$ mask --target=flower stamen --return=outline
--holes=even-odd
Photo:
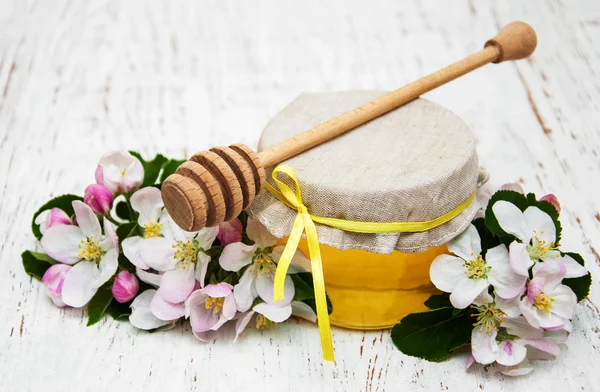
[[[273,260],[271,256],[258,250],[253,258],[253,263],[250,270],[252,272],[256,271],[257,276],[259,273],[266,277],[271,278],[274,274],[276,269],[276,265]]]
[[[477,255],[477,257],[465,262],[463,265],[466,269],[465,273],[467,274],[468,278],[473,279],[487,279],[487,275],[491,269],[491,267],[487,266],[481,255]],[[476,257],[473,253],[471,257]]]
[[[256,322],[256,328],[259,329],[267,329],[271,327],[273,325],[277,325],[278,323],[271,321],[261,314],[260,313],[257,317]]]
[[[99,262],[103,254],[102,249],[90,238],[85,239],[87,240],[82,240],[78,246],[80,250],[77,256],[81,259],[94,262]]]
[[[500,310],[495,307],[495,304],[487,302],[480,306],[473,306],[478,312],[470,316],[476,317],[476,321],[473,325],[474,327],[481,326],[485,327],[486,333],[490,333],[493,331],[498,331],[499,326],[502,324],[502,318],[505,314]]]
[[[540,293],[534,300],[534,305],[537,309],[542,310],[546,313],[549,314],[551,313],[552,304],[555,300],[556,299],[550,297],[543,293]]]
[[[544,234],[543,230],[538,237],[537,232],[538,231],[534,230],[534,236],[532,239],[530,244],[526,246],[527,251],[529,255],[532,260],[539,260],[537,259],[545,260],[547,256],[548,252],[553,251],[558,249],[553,242],[549,243],[539,237]]]
[[[148,222],[144,227],[144,238],[151,238],[159,236],[161,231],[162,225],[156,222]]]
[[[205,302],[205,305],[206,309],[214,309],[212,310],[216,313],[222,312],[221,311],[224,305],[224,298],[222,297],[220,298],[207,298]]]
[[[189,240],[187,241],[178,241],[171,246],[176,249],[174,255],[174,259],[179,260],[178,266],[180,265],[195,264],[198,258],[199,248],[197,242]]]

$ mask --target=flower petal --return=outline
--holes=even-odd
[[[536,264],[533,269],[533,276],[542,279],[544,283],[543,286],[543,291],[546,292],[551,291],[559,285],[562,281],[566,274],[566,268],[561,262],[556,259],[551,259],[544,262]]]
[[[513,235],[525,243],[529,243],[532,233],[528,228],[522,211],[518,207],[511,203],[503,200],[499,200],[492,206],[492,210],[501,228],[506,232]]]
[[[560,285],[552,291],[548,293],[550,297],[554,300],[552,304],[551,311],[555,314],[563,318],[569,319],[573,318],[577,302],[577,298],[571,288],[565,285]]]
[[[257,248],[262,249],[269,247],[272,247],[277,244],[278,238],[272,235],[265,226],[260,223],[259,221],[253,218],[249,218],[247,222],[247,226],[246,231],[248,238],[254,242]]]
[[[196,281],[194,275],[194,270],[193,266],[189,265],[182,268],[177,268],[173,270],[166,271],[161,278],[160,287],[158,291],[165,300],[172,303],[179,303],[184,301],[193,292]]]
[[[66,274],[63,285],[62,292],[62,299],[65,304],[77,308],[85,306],[97,291],[98,286],[96,284],[100,274],[95,262],[85,261],[81,261],[73,266],[70,271]]]
[[[48,268],[42,277],[42,281],[46,286],[48,290],[49,294],[60,297],[62,292],[62,288],[64,281],[65,276],[72,267],[66,264],[57,263]]]
[[[149,269],[150,267],[144,263],[141,254],[141,249],[143,248],[145,239],[139,236],[133,236],[123,240],[122,243],[123,253],[132,264],[140,269],[145,270]]]
[[[527,287],[527,300],[528,298],[530,304],[534,303],[536,297],[542,293],[544,284],[544,280],[536,275],[528,284]]]
[[[205,332],[210,330],[216,325],[219,320],[219,316],[211,309],[207,309],[204,305],[199,305],[191,308],[190,319],[190,323],[194,331],[199,332]]]
[[[135,298],[130,306],[132,310],[129,320],[132,325],[138,329],[147,330],[155,329],[168,324],[170,322],[161,320],[152,314],[150,308],[152,300],[157,290],[150,289],[143,292]]]
[[[478,328],[473,329],[471,337],[471,350],[473,356],[477,362],[484,365],[493,363],[499,355],[499,349],[496,340],[497,332],[494,330],[488,334],[483,326],[479,326]]]
[[[198,280],[200,284],[200,287],[204,287],[205,283],[208,266],[212,258],[206,254],[202,251],[199,251],[197,256],[198,258],[195,275],[196,280]]]
[[[527,297],[524,297],[520,303],[520,310],[523,315],[527,320],[529,324],[535,328],[540,328],[540,318],[536,308],[530,303]]]
[[[211,248],[213,243],[214,242],[219,231],[218,225],[217,227],[206,227],[202,229],[197,233],[196,238],[198,242],[201,249],[207,250]]]
[[[459,281],[456,287],[450,296],[450,300],[453,306],[460,309],[463,309],[471,305],[478,295],[489,287],[489,283],[484,279],[471,279],[465,276],[462,280]]]
[[[298,301],[291,302],[292,311],[292,315],[298,317],[305,319],[314,323],[318,320],[315,312],[310,306],[303,302]]]
[[[466,270],[464,266],[464,260],[458,257],[445,254],[437,256],[432,263],[430,269],[430,278],[434,285],[440,290],[446,292],[452,292],[461,280],[466,277]]]
[[[235,343],[241,333],[245,329],[247,325],[250,321],[252,317],[256,313],[253,311],[251,311],[241,316],[236,323],[235,329],[236,331],[236,335],[233,342]]]
[[[578,263],[575,259],[568,255],[565,255],[559,259],[561,263],[565,266],[566,271],[565,278],[575,278],[587,275],[589,271],[585,267]]]
[[[158,319],[166,321],[176,320],[184,316],[184,305],[182,302],[176,303],[171,302],[166,300],[162,294],[160,288],[154,295],[150,305],[150,308],[152,312]]]
[[[523,213],[528,233],[533,237],[534,236],[548,244],[556,242],[556,228],[551,216],[534,206],[529,206]]]
[[[222,311],[222,315],[225,319],[229,320],[233,319],[237,311],[237,308],[235,303],[235,299],[233,295],[229,295],[225,297],[224,303]]]
[[[98,266],[99,274],[94,284],[96,288],[98,288],[111,279],[113,275],[117,272],[118,266],[118,254],[116,249],[110,249],[107,253],[103,255],[100,261]]]
[[[210,297],[215,298],[220,298],[228,296],[232,293],[233,287],[231,284],[224,282],[220,282],[222,283],[212,284],[207,285],[200,291]]]
[[[501,370],[501,374],[508,376],[520,376],[528,374],[533,370],[533,366],[530,363],[526,357],[521,363],[515,366],[505,368],[505,369]]]
[[[274,276],[266,276],[259,273],[256,279],[256,290],[258,294],[266,303],[273,304],[280,306],[286,305],[291,303],[295,294],[295,287],[292,280],[290,276],[286,276],[284,284],[284,299],[281,301],[274,301]]]
[[[90,238],[96,243],[100,242],[102,238],[102,232],[100,224],[97,216],[89,206],[78,200],[76,200],[71,203],[75,212],[77,224],[85,237]]]
[[[282,306],[278,306],[274,304],[261,303],[253,307],[253,310],[260,314],[261,314],[271,321],[279,323],[287,320],[291,316],[292,312],[292,308],[290,304]]]
[[[519,305],[520,303],[520,297],[518,296],[511,299],[504,299],[500,297],[496,297],[495,300],[496,307],[503,312],[506,316],[511,317],[518,317],[521,313]]]
[[[526,244],[514,241],[509,246],[510,251],[509,254],[509,261],[512,268],[517,274],[527,277],[529,276],[529,270],[534,263],[534,262],[530,257],[527,248]]]
[[[131,197],[131,206],[135,211],[139,213],[138,224],[142,227],[151,222],[158,223],[161,212],[164,205],[160,190],[155,187],[145,187],[135,192]]]
[[[113,248],[119,252],[119,240],[117,235],[115,226],[105,217],[103,217],[103,223],[105,238],[102,242],[103,242],[102,249],[106,251]]]
[[[473,302],[474,305],[478,306],[482,306],[486,304],[492,303],[495,301],[494,300],[487,290],[484,290],[477,296]]]
[[[53,259],[65,264],[73,265],[74,264],[81,259],[78,255],[81,250],[77,247],[81,242],[86,240],[86,238],[79,227],[70,225],[57,225],[47,229],[41,240],[41,245],[46,254]]]
[[[502,321],[502,327],[506,328],[507,332],[511,335],[517,336],[523,339],[541,339],[545,333],[542,329],[536,328],[530,325],[527,320],[523,317],[517,317],[513,318],[509,317],[505,317]]]
[[[231,243],[240,242],[242,241],[242,232],[243,230],[241,221],[237,217],[229,221],[219,224],[218,228],[219,232],[217,237],[223,246],[225,246]]]
[[[252,258],[256,249],[255,246],[246,245],[240,242],[230,244],[224,247],[223,251],[219,258],[219,263],[222,268],[227,271],[237,272],[238,271],[245,266],[252,263]]]
[[[528,276],[522,276],[514,271],[509,263],[509,254],[506,246],[502,244],[488,250],[486,254],[486,264],[491,268],[488,274],[488,282],[494,287],[496,296],[508,299],[516,297],[522,293]]]
[[[136,267],[136,274],[139,278],[140,280],[153,286],[157,288],[158,288],[160,284],[160,280],[162,279],[162,273],[156,273],[150,272],[143,270],[138,267],[137,269]]]
[[[514,366],[520,363],[525,359],[527,351],[525,345],[518,341],[504,340],[499,346],[499,352],[498,357],[496,360],[499,364],[507,366]]]
[[[477,257],[481,252],[481,240],[476,228],[471,224],[466,230],[448,244],[448,250],[464,260],[471,260]]]
[[[145,239],[139,253],[144,264],[158,271],[166,271],[175,268],[177,261],[174,257],[175,251],[172,240],[161,237],[155,237],[151,238]]]
[[[239,280],[238,284],[235,285],[234,290],[234,296],[236,304],[237,309],[241,312],[245,312],[250,309],[254,300],[258,295],[256,291],[255,284],[256,275],[252,273],[250,268],[247,268],[242,275]]]

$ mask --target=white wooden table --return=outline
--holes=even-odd
[[[596,1],[419,2],[375,1],[127,1],[1,0],[0,5],[0,300],[0,391],[198,390],[329,391],[485,390],[490,391],[544,390],[600,391],[600,291],[598,287],[600,248],[600,44],[600,3]],[[335,367],[321,362],[317,327],[295,320],[266,332],[248,331],[237,345],[231,344],[232,331],[225,331],[210,345],[197,342],[187,326],[159,334],[140,333],[127,324],[107,319],[87,329],[85,311],[55,309],[37,281],[32,281],[22,270],[19,252],[35,246],[29,227],[31,214],[52,195],[81,192],[92,181],[95,166],[101,154],[116,149],[138,149],[148,157],[159,151],[177,157],[214,145],[243,142],[254,146],[266,121],[302,91],[395,88],[479,49],[501,26],[512,20],[527,20],[539,33],[539,48],[530,61],[487,67],[426,96],[458,113],[478,134],[480,159],[497,183],[519,180],[528,191],[556,194],[563,205],[564,247],[582,254],[594,276],[591,297],[579,306],[569,347],[558,362],[537,363],[535,371],[527,377],[509,379],[491,369],[464,370],[465,354],[437,365],[403,355],[392,346],[388,331],[363,332],[333,329],[337,360]]]

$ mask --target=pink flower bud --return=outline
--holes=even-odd
[[[112,291],[114,298],[120,303],[125,303],[131,301],[135,297],[139,290],[139,281],[134,275],[127,271],[122,271],[117,275],[113,284]]]
[[[45,211],[36,217],[35,223],[39,225],[40,231],[43,235],[49,227],[57,225],[72,225],[73,223],[69,217],[62,209],[58,208],[52,208],[52,209]]]
[[[112,193],[104,185],[96,184],[92,184],[87,187],[84,192],[84,201],[96,214],[100,215],[104,215],[109,212],[112,207],[113,199]]]
[[[60,296],[62,292],[62,288],[65,277],[72,267],[70,265],[62,264],[54,264],[43,274],[42,282],[46,285],[48,290],[51,294],[56,296]]]
[[[548,202],[554,206],[559,213],[561,212],[561,207],[559,202],[557,198],[554,194],[547,194],[539,199],[540,201],[544,201]]]
[[[223,246],[236,242],[241,242],[242,238],[242,222],[236,218],[230,221],[222,223],[218,226],[219,230],[217,237]]]

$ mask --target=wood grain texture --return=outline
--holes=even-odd
[[[442,391],[599,390],[600,355],[600,288],[600,199],[597,192],[600,176],[599,71],[600,67],[600,2],[525,1],[399,2],[389,0],[373,2],[321,0],[289,1],[97,1],[93,2],[6,0],[0,2],[0,296],[0,391],[197,390],[334,391]],[[582,253],[594,275],[591,297],[579,306],[568,348],[558,362],[538,363],[531,376],[513,379],[499,375],[493,368],[464,371],[465,354],[438,365],[405,356],[392,347],[388,331],[333,331],[337,362],[335,366],[322,363],[317,327],[297,320],[264,332],[250,330],[234,345],[232,331],[224,331],[211,344],[198,343],[187,326],[159,334],[148,334],[108,319],[88,329],[84,310],[54,308],[39,283],[31,281],[22,270],[19,254],[23,249],[36,247],[29,229],[31,213],[52,195],[83,192],[102,153],[116,149],[139,149],[148,157],[157,152],[179,157],[213,146],[239,142],[255,146],[261,130],[270,117],[302,91],[329,91],[351,89],[389,89],[406,83],[479,49],[483,41],[511,20],[525,20],[537,30],[540,44],[532,60],[487,67],[426,95],[462,116],[478,134],[480,158],[497,183],[519,180],[528,191],[557,194],[563,206],[564,248]]]

